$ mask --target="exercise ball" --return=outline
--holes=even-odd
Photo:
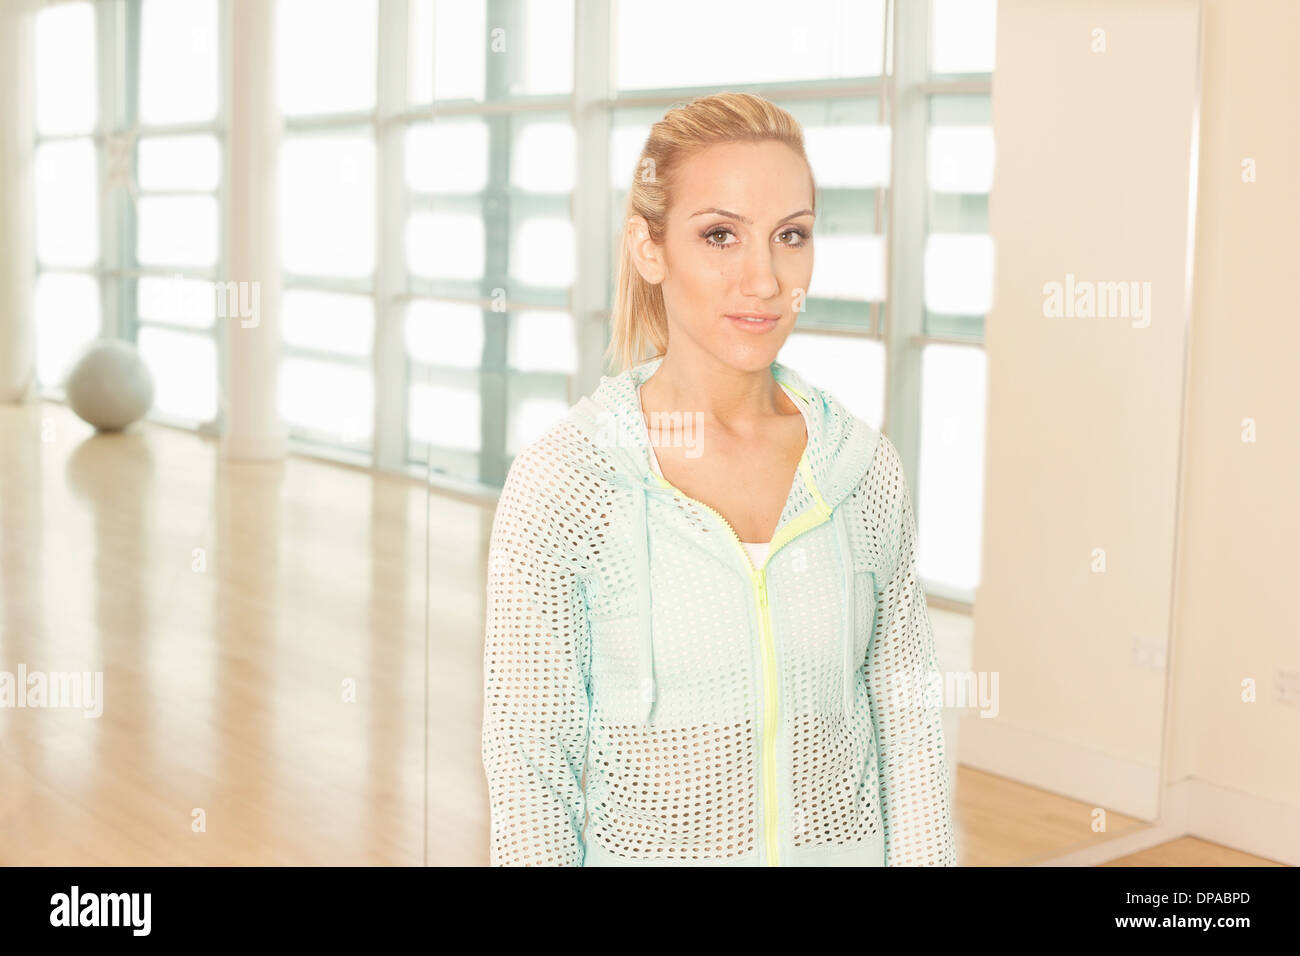
[[[99,339],[90,343],[69,371],[65,385],[66,398],[73,411],[86,422],[103,431],[113,431],[123,429],[146,414],[151,406],[154,393],[154,379],[149,369],[132,343],[113,339]]]

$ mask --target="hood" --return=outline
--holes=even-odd
[[[854,569],[845,509],[838,507],[858,485],[870,467],[879,439],[878,431],[854,415],[832,395],[813,385],[791,367],[774,361],[770,367],[775,378],[805,403],[808,438],[804,458],[795,480],[805,482],[820,515],[795,515],[779,524],[774,540],[785,527],[803,519],[807,528],[830,519],[835,525],[838,557],[846,596],[842,639],[844,643],[844,710],[852,709],[858,663],[853,658],[855,628]],[[679,494],[652,469],[648,436],[637,389],[661,366],[662,355],[611,376],[603,376],[597,388],[569,409],[568,419],[584,431],[608,454],[609,466],[601,469],[600,478],[630,489],[639,500],[641,531],[639,549],[648,582],[650,553],[647,513],[651,494]],[[654,673],[653,624],[648,593],[643,603],[641,682],[645,723],[653,723],[653,705],[657,687]]]

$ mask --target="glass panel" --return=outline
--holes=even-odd
[[[573,282],[576,263],[576,248],[574,230],[570,220],[556,217],[539,217],[523,221],[512,234],[510,272],[512,277],[536,286],[567,287]]]
[[[993,288],[994,251],[992,237],[985,235],[933,234],[927,237],[924,266],[925,308],[930,312],[984,315],[991,304]]]
[[[467,99],[480,101],[484,99],[488,37],[485,0],[466,0],[435,5],[433,0],[412,0],[408,21],[416,32],[411,41],[414,57],[408,69],[408,95],[413,103],[430,103],[436,94],[439,99]]]
[[[577,352],[575,332],[572,316],[568,313],[537,310],[520,312],[513,316],[509,325],[508,340],[508,363],[511,368],[519,370],[577,373]]]
[[[630,188],[636,169],[636,164],[649,134],[652,122],[639,120],[644,111],[638,110],[616,110],[614,115],[611,133],[609,178],[619,194],[625,194]]]
[[[478,368],[482,361],[484,342],[483,310],[477,305],[426,300],[415,300],[406,305],[405,326],[407,351],[410,358],[424,363],[463,368]]]
[[[200,328],[210,328],[215,324],[216,306],[216,290],[213,282],[176,277],[172,278],[147,277],[137,281],[137,312],[140,319],[147,321],[160,321]]]
[[[419,280],[433,280],[414,289],[418,294],[453,299],[489,294],[493,289],[509,289],[511,295],[543,305],[563,305],[575,271],[575,244],[570,214],[575,168],[572,125],[564,112],[492,116],[484,120],[423,123],[413,127],[407,138],[407,179],[419,195],[405,227],[405,249],[408,271]],[[499,142],[501,159],[488,164],[491,142]]]
[[[731,4],[700,3],[695,0],[657,0],[653,3],[617,3],[615,22],[615,81],[617,90],[678,87],[723,87],[748,83],[772,83],[861,76],[877,76],[882,72],[885,0],[812,0],[796,5],[780,0],[751,0],[741,9]]]
[[[36,195],[35,199],[37,259],[44,265],[87,267],[94,265],[98,258],[98,198],[96,153],[90,139],[40,144],[35,153]]]
[[[488,96],[488,69],[500,68],[506,75],[500,80],[506,98],[571,92],[573,85],[574,8],[572,0],[498,0],[492,5],[494,21],[488,26],[485,0],[460,0],[436,3],[432,0],[410,0],[408,11],[408,98],[414,104],[428,104],[434,99],[484,101]],[[490,53],[500,58],[495,62],[487,58]]]
[[[489,128],[482,119],[468,119],[413,124],[407,131],[405,140],[406,180],[412,190],[425,193],[453,194],[476,193],[486,188],[488,174]]]
[[[927,172],[930,189],[939,192],[962,193],[988,193],[992,186],[994,163],[994,143],[992,126],[964,126],[960,127],[932,127],[929,132]]]
[[[408,220],[405,239],[407,264],[411,272],[419,276],[448,279],[477,280],[483,277],[485,264],[484,225],[480,217],[469,214],[437,213],[413,213]]]
[[[407,99],[412,104],[428,103],[432,100],[434,48],[434,0],[408,0],[407,49]]]
[[[885,289],[885,243],[881,235],[866,235],[852,236],[836,235],[828,236],[815,234],[815,266],[809,292],[810,297],[831,298],[845,298],[869,301],[883,301]]]
[[[409,391],[408,433],[410,438],[445,448],[478,451],[481,443],[480,432],[481,402],[478,388],[467,385],[437,382],[412,384]]]
[[[521,189],[542,193],[565,193],[573,190],[576,168],[575,139],[573,125],[567,122],[532,122],[523,126],[512,145],[511,184]]]
[[[217,139],[210,134],[146,137],[139,140],[137,146],[137,183],[142,190],[215,190],[219,184],[221,159]]]
[[[804,127],[805,147],[819,188],[838,187],[877,187],[890,183],[891,129],[881,125],[844,125],[835,127]]]
[[[973,590],[979,581],[983,491],[986,388],[986,356],[982,348],[935,344],[926,346],[922,354],[921,444],[917,480],[917,506],[919,573],[925,578],[957,588]]]
[[[301,357],[286,357],[281,364],[278,399],[280,411],[286,422],[306,432],[309,436],[332,444],[369,445],[373,429],[374,378],[367,369]]]
[[[217,259],[218,221],[218,203],[214,197],[196,196],[176,197],[141,197],[137,203],[138,224],[137,259],[141,264],[203,267],[215,265]]]
[[[779,353],[778,362],[796,370],[810,383],[833,394],[853,413],[876,429],[882,428],[884,402],[884,347],[878,340],[855,336],[806,333],[796,331],[790,335]]]
[[[218,25],[216,0],[188,0],[184,4],[172,0],[144,0],[141,12],[140,95],[140,118],[143,123],[152,124],[208,120],[216,116],[218,70],[217,57]]]
[[[567,93],[573,89],[573,75],[574,7],[573,0],[514,0],[523,22],[523,40],[525,53],[521,66],[523,75],[509,84],[510,95],[523,96]]]
[[[155,384],[154,409],[167,414],[202,422],[212,419],[216,415],[217,377],[217,360],[215,342],[210,336],[143,326],[137,331],[137,345],[140,353],[153,374]]]
[[[37,374],[39,382],[46,386],[61,386],[71,364],[79,355],[83,347],[101,334],[101,300],[98,280],[91,276],[43,273],[38,276],[35,287],[34,304],[36,330]]]
[[[91,3],[71,3],[47,7],[38,11],[35,18],[36,128],[40,134],[89,133],[96,125],[96,69],[95,14]]]
[[[512,375],[508,381],[508,400],[506,438],[506,452],[508,456],[513,456],[529,443],[539,437],[553,424],[567,413],[570,405],[565,382],[547,378],[534,380]]]
[[[983,335],[984,314],[992,298],[992,242],[988,235],[988,205],[995,167],[995,148],[991,122],[991,97],[986,94],[941,94],[928,97],[929,127],[927,155],[927,229],[930,234],[926,256],[924,331],[934,335],[954,335],[979,338]]]
[[[931,33],[931,71],[936,74],[991,73],[995,64],[996,0],[932,0]]]
[[[277,0],[276,51],[279,99],[282,112],[287,116],[374,109],[376,98],[377,53],[377,0]]]
[[[375,148],[371,138],[338,134],[292,136],[282,143],[280,159],[280,218],[284,269],[294,274],[367,278],[373,273],[375,250]]]
[[[374,303],[372,297],[302,290],[288,290],[283,293],[283,338],[285,343],[292,346],[359,356],[371,354],[374,331]]]

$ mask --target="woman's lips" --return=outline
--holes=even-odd
[[[731,313],[725,315],[735,326],[749,332],[759,333],[768,331],[775,327],[779,320],[779,316],[769,313],[747,312]]]

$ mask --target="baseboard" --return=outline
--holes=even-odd
[[[1133,762],[1066,740],[1049,737],[1037,731],[1018,727],[1004,718],[990,719],[981,717],[976,709],[961,715],[959,760],[962,765],[1004,777],[1145,821],[1155,821],[1159,813],[1158,798],[1161,789],[1160,768]]]
[[[1293,866],[1300,866],[1300,806],[1284,803],[1224,787],[1193,777],[1187,781],[1187,830],[1190,835],[1248,853]]]
[[[1233,790],[1193,778],[1178,782],[1166,789],[1164,808],[1159,820],[1138,830],[1086,848],[1058,855],[1030,864],[1037,866],[1096,866],[1182,837],[1191,836],[1287,865],[1300,866],[1300,807]]]

